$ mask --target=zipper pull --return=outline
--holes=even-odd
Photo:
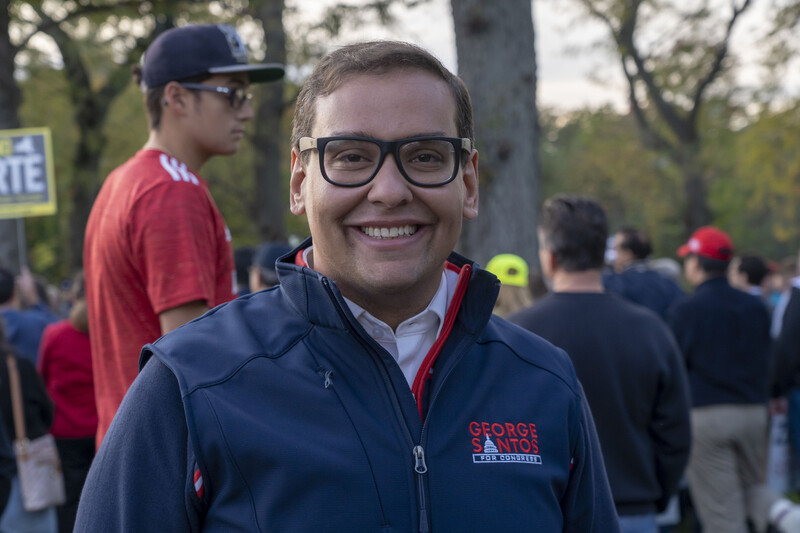
[[[415,459],[415,472],[419,474],[423,474],[427,472],[427,467],[425,462],[424,451],[422,446],[417,445],[413,449],[413,455]]]
[[[415,460],[415,465],[414,469],[418,476],[418,490],[420,511],[419,522],[419,533],[429,533],[428,521],[425,497],[423,473],[424,475],[427,471],[427,466],[425,462],[424,450],[422,446],[418,445],[413,448],[412,454]]]
[[[332,384],[333,372],[332,370],[327,370],[324,375],[325,379],[324,386],[327,390]]]

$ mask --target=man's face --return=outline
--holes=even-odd
[[[613,248],[615,252],[615,257],[613,263],[615,271],[620,272],[634,259],[633,254],[629,249],[623,248],[624,236],[622,233],[616,233],[613,239]]]
[[[686,279],[692,286],[696,286],[702,283],[703,279],[703,271],[700,266],[698,257],[694,254],[689,254],[684,260],[684,275]]]
[[[374,310],[400,304],[414,308],[425,307],[439,285],[444,261],[455,245],[461,231],[462,217],[473,219],[477,214],[478,199],[477,170],[477,152],[473,150],[466,165],[460,165],[456,179],[446,185],[428,188],[412,185],[401,174],[392,154],[388,154],[377,175],[368,184],[350,188],[333,185],[324,180],[319,167],[319,155],[315,149],[308,152],[305,164],[295,149],[292,154],[291,209],[294,214],[306,213],[313,240],[313,269],[334,280],[346,296],[374,314]],[[353,75],[330,94],[317,100],[315,121],[311,135],[315,137],[346,135],[368,137],[387,141],[426,135],[457,137],[455,103],[445,82],[423,71],[402,69],[379,75]],[[412,234],[386,238],[375,238],[376,231],[410,228]]]
[[[195,94],[190,96],[188,103],[188,116],[187,130],[195,142],[196,150],[204,156],[229,155],[236,152],[245,133],[245,125],[253,116],[252,104],[248,101],[238,108],[232,107],[228,95],[206,91],[186,90]],[[218,74],[202,82],[203,85],[226,87],[232,89],[247,89],[249,83],[247,73],[236,73],[234,74]]]
[[[739,271],[739,266],[742,261],[738,258],[734,258],[729,265],[727,273],[728,280],[730,285],[738,289],[746,291],[749,287],[749,284],[745,273]]]

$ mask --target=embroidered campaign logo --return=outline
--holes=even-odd
[[[513,463],[542,464],[542,459],[539,453],[539,437],[534,423],[490,422],[480,422],[474,421],[469,424],[469,432],[472,437],[473,455],[473,463]]]

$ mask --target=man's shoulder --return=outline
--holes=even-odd
[[[259,357],[277,358],[286,352],[311,328],[311,324],[291,308],[279,287],[241,297],[218,306],[196,319],[165,335],[143,349],[140,361],[142,367],[153,354],[163,361],[184,383],[196,386],[224,379],[252,358]]]
[[[478,344],[501,344],[520,360],[528,364],[533,368],[547,372],[566,383],[573,391],[577,391],[575,373],[571,360],[564,351],[533,332],[493,314],[478,341]]]
[[[122,195],[129,196],[136,196],[158,192],[172,195],[204,193],[205,183],[202,178],[187,168],[185,164],[162,152],[151,150],[141,150],[124,163],[111,172],[104,184],[101,196],[106,195],[113,197]]]
[[[524,327],[529,323],[533,322],[540,318],[545,318],[549,316],[552,308],[557,306],[553,297],[553,293],[549,293],[530,306],[514,313],[509,317],[509,321]]]
[[[543,327],[542,331],[553,328],[563,331],[570,329],[578,322],[604,328],[618,326],[627,329],[633,327],[660,330],[665,328],[663,321],[655,312],[642,305],[628,300],[612,291],[608,291],[601,293],[559,293],[549,295],[533,305],[510,317],[511,321],[535,332]]]

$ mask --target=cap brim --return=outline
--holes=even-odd
[[[213,67],[207,71],[212,74],[219,74],[245,72],[249,73],[249,79],[251,83],[260,83],[280,80],[284,75],[285,71],[283,65],[274,63],[268,64],[239,64],[221,67]]]
[[[677,253],[678,257],[682,257],[681,258],[685,257],[691,253],[691,251],[688,245],[689,244],[685,244],[678,248]]]

